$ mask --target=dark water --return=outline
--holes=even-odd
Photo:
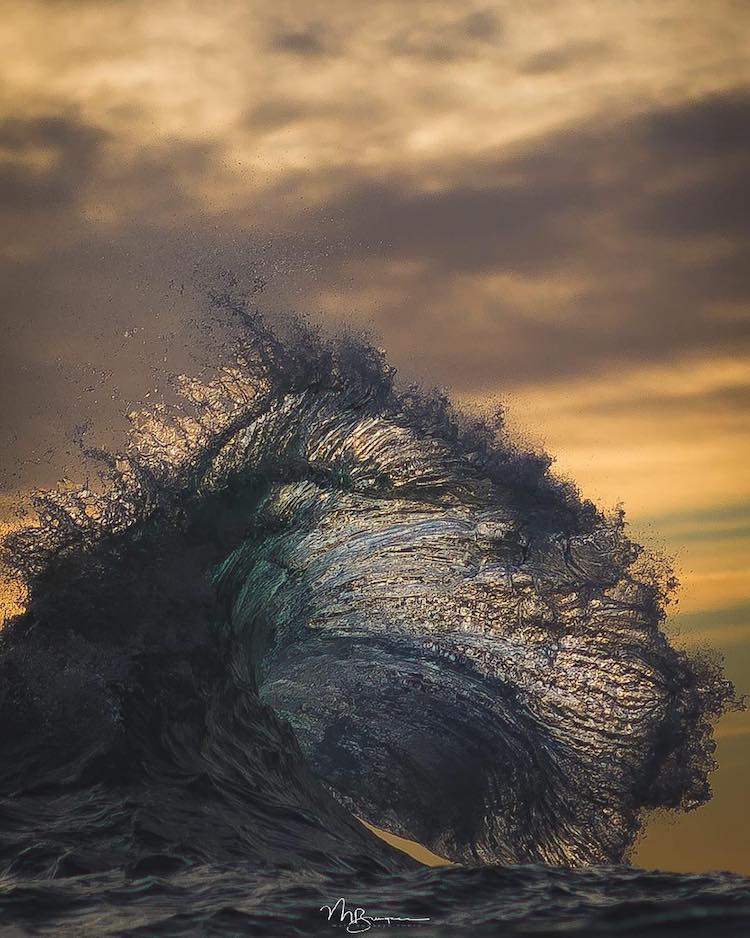
[[[671,581],[667,567],[630,540],[621,516],[605,516],[550,474],[548,459],[513,446],[501,427],[461,417],[442,396],[397,387],[383,356],[364,344],[324,341],[301,327],[282,341],[243,310],[244,332],[233,361],[208,380],[178,378],[181,403],[134,414],[126,453],[92,452],[100,478],[38,497],[39,523],[9,540],[5,560],[28,585],[28,607],[0,635],[0,921],[24,934],[295,935],[351,930],[413,928],[424,934],[750,934],[750,886],[739,877],[651,874],[623,865],[648,809],[687,809],[707,801],[713,759],[712,722],[737,702],[717,663],[673,649],[661,629]],[[373,836],[352,815],[425,844],[460,866],[428,871]],[[350,918],[323,910],[345,899]],[[430,921],[382,921],[390,915]]]
[[[182,871],[134,875],[112,872],[45,881],[18,881],[6,889],[3,906],[5,919],[16,922],[24,933],[47,935],[223,936],[253,935],[283,938],[310,935],[364,934],[431,936],[478,935],[694,936],[747,936],[750,917],[750,887],[744,878],[727,874],[681,875],[639,871],[623,867],[599,867],[586,870],[566,870],[534,865],[504,867],[447,868],[388,874],[362,870],[331,873],[286,868],[259,872],[253,864],[238,862],[229,866],[199,866]]]

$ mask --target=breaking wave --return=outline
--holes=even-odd
[[[29,589],[26,607],[0,634],[0,869],[17,915],[24,893],[50,880],[80,884],[87,877],[168,877],[172,890],[190,871],[240,863],[246,872],[297,870],[353,876],[410,874],[415,863],[371,835],[354,816],[418,842],[461,864],[546,864],[574,867],[623,862],[649,809],[688,809],[707,801],[713,760],[712,723],[736,700],[717,663],[672,648],[662,629],[671,580],[668,568],[629,539],[622,514],[605,515],[550,472],[550,459],[512,444],[502,425],[458,414],[443,395],[399,387],[383,355],[362,341],[325,339],[299,323],[282,340],[259,317],[240,310],[244,333],[233,360],[209,379],[177,378],[180,402],[133,413],[125,452],[88,451],[100,466],[98,482],[37,495],[38,523],[10,536],[5,559]]]

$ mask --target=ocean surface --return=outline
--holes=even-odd
[[[549,458],[515,445],[501,423],[459,414],[441,394],[400,386],[382,354],[362,341],[325,339],[300,323],[278,336],[255,314],[235,307],[243,328],[230,359],[209,376],[175,378],[178,400],[133,413],[124,452],[86,451],[95,470],[85,485],[66,484],[36,496],[37,521],[7,539],[3,560],[28,589],[27,609],[0,632],[0,935],[300,935],[412,929],[423,935],[750,935],[750,881],[729,874],[683,875],[636,870],[626,863],[647,811],[694,808],[710,798],[714,721],[739,702],[714,659],[674,649],[661,629],[672,582],[669,566],[630,540],[622,514],[605,515],[550,472]],[[429,870],[387,845],[356,818],[423,844],[456,865]]]

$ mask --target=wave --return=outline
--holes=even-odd
[[[415,865],[371,836],[354,815],[461,863],[611,864],[625,860],[647,809],[689,809],[707,801],[713,758],[712,723],[737,700],[715,661],[672,648],[662,628],[673,582],[667,566],[629,539],[622,514],[605,515],[550,472],[550,459],[512,444],[501,423],[460,415],[443,395],[399,386],[383,354],[362,341],[325,339],[299,322],[281,339],[256,315],[234,305],[244,330],[232,360],[208,379],[178,377],[179,402],[133,413],[125,452],[86,451],[100,465],[98,481],[37,494],[38,523],[7,538],[4,558],[28,589],[26,609],[0,632],[0,791],[5,832],[0,843],[0,864],[10,877],[80,876],[111,870],[177,872],[192,864],[250,862],[263,867],[388,872]]]

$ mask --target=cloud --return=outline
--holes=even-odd
[[[326,309],[344,318],[363,303],[397,355],[406,343],[420,348],[426,373],[438,374],[459,389],[530,384],[649,362],[662,362],[687,354],[750,349],[750,323],[741,314],[723,318],[717,329],[716,309],[733,307],[750,297],[750,277],[745,260],[748,242],[725,202],[744,206],[750,186],[745,134],[728,129],[750,100],[738,94],[730,103],[721,96],[627,120],[603,118],[476,159],[436,162],[428,176],[429,186],[405,172],[374,177],[341,171],[332,187],[310,173],[299,179],[301,202],[289,197],[289,179],[280,200],[267,193],[269,215],[302,246],[326,245],[316,281]],[[724,128],[721,148],[700,142],[709,126]],[[702,152],[684,173],[684,151]],[[690,211],[694,223],[682,226],[671,221]],[[673,143],[664,127],[679,127]],[[724,201],[706,196],[721,190]],[[305,205],[302,214],[294,214],[294,204]],[[304,192],[316,193],[311,204]]]
[[[309,113],[304,102],[278,97],[265,99],[248,110],[244,118],[243,122],[248,128],[272,131],[303,119]]]
[[[460,22],[460,27],[466,35],[473,39],[486,40],[496,39],[502,32],[501,22],[496,12],[488,8],[477,10],[465,16]]]
[[[750,211],[750,92],[736,90],[732,93],[693,102],[682,107],[663,110],[644,117],[641,135],[642,146],[670,171],[662,173],[663,184],[650,194],[648,202],[637,206],[639,226],[646,228],[651,227],[659,234],[683,240],[703,235],[719,235],[747,240]]]
[[[0,204],[3,212],[43,210],[46,214],[74,201],[97,161],[107,135],[97,128],[82,122],[77,118],[52,115],[29,120],[8,119],[0,123],[0,153],[5,154],[0,166]]]
[[[519,70],[522,74],[533,75],[539,75],[561,72],[571,68],[604,60],[613,54],[613,47],[610,42],[597,40],[573,40],[564,44],[541,50],[523,61]]]
[[[0,137],[9,237],[3,265],[7,317],[15,322],[15,355],[41,369],[59,356],[68,364],[47,374],[48,391],[27,384],[37,410],[44,412],[43,395],[71,403],[65,384],[89,386],[84,374],[71,378],[77,355],[133,371],[120,382],[134,389],[166,343],[154,341],[139,356],[130,348],[120,365],[111,362],[103,334],[143,319],[151,330],[157,312],[164,332],[184,328],[177,301],[164,286],[209,257],[222,266],[256,267],[269,282],[267,308],[320,311],[333,323],[354,321],[372,327],[403,371],[467,394],[509,392],[703,354],[739,354],[750,346],[744,307],[750,295],[743,224],[747,195],[748,92],[741,90],[692,98],[679,106],[642,108],[639,113],[614,107],[571,121],[566,104],[552,126],[518,124],[519,105],[509,90],[507,130],[492,144],[496,121],[478,121],[479,92],[495,80],[501,50],[508,75],[521,59],[515,21],[482,6],[467,11],[455,5],[438,22],[416,14],[397,24],[377,18],[370,35],[353,26],[343,47],[313,8],[309,22],[281,28],[270,18],[265,31],[288,57],[325,59],[325,80],[282,82],[304,64],[269,66],[267,84],[221,129],[200,122],[152,134],[116,132],[117,108],[99,121],[83,110],[11,120]],[[382,48],[392,41],[405,42],[418,58],[436,42],[449,45],[451,55],[476,57],[481,73],[467,61],[463,98],[441,97],[431,83],[443,66],[406,60],[398,66],[406,95],[395,94],[400,79],[377,69],[363,86],[363,63],[388,60]],[[723,392],[721,406],[733,412],[747,403],[742,388]],[[5,352],[6,385],[24,380]],[[220,61],[246,62],[230,44]],[[240,69],[227,86],[230,98],[247,73]],[[422,134],[434,131],[435,143],[424,147]],[[123,71],[103,73],[122,81]]]
[[[193,308],[168,282],[185,274],[185,257],[206,256],[213,229],[201,217],[194,194],[220,153],[208,142],[169,141],[122,159],[120,153],[109,154],[110,136],[78,115],[13,119],[0,125],[0,224],[3,234],[0,261],[3,295],[0,350],[0,437],[11,444],[3,454],[0,487],[16,487],[22,477],[34,484],[50,484],[80,458],[69,440],[74,424],[97,418],[105,434],[116,426],[130,396],[139,397],[153,386],[152,374],[186,366],[189,359],[182,337]],[[201,232],[198,238],[183,225],[189,218]],[[123,333],[135,324],[138,335],[126,341]]]
[[[330,51],[329,46],[325,39],[325,31],[320,25],[310,24],[302,28],[281,31],[273,35],[270,41],[270,47],[275,50],[306,58],[316,58],[324,55]]]
[[[498,45],[502,35],[501,20],[495,11],[484,8],[480,8],[468,14],[456,15],[455,9],[449,5],[437,14],[431,9],[427,15],[418,15],[400,27],[387,39],[386,46],[389,52],[397,56],[413,57],[422,60],[429,65],[450,62],[486,54],[489,49]]]
[[[333,129],[345,122],[353,131],[387,119],[387,107],[385,103],[363,92],[354,100],[333,100],[305,99],[301,97],[268,97],[248,109],[239,121],[240,125],[254,133],[272,133],[293,126],[304,130],[321,123]]]
[[[13,249],[1,262],[11,339],[3,355],[3,398],[16,401],[5,415],[30,440],[46,411],[94,413],[102,400],[82,390],[93,383],[82,359],[113,371],[120,392],[136,395],[165,356],[176,369],[187,363],[178,343],[157,337],[182,334],[200,299],[170,292],[169,281],[184,282],[197,264],[257,272],[270,282],[264,302],[269,310],[291,308],[324,313],[332,323],[356,321],[375,330],[405,373],[446,384],[462,394],[506,393],[641,368],[697,355],[736,355],[750,348],[748,319],[740,312],[750,296],[744,239],[732,216],[695,194],[722,184],[727,199],[741,205],[746,196],[747,132],[734,126],[748,99],[738,93],[651,112],[627,121],[608,117],[527,140],[480,157],[440,158],[416,175],[403,169],[381,172],[351,166],[290,172],[264,186],[232,169],[222,141],[169,139],[121,158],[107,133],[75,116],[8,122],[0,138],[6,156],[5,185],[16,187],[4,222]],[[747,386],[742,384],[701,393],[704,406],[732,414],[747,407]],[[266,110],[247,119],[271,126],[316,105],[268,98]],[[638,390],[626,401],[599,400],[597,418],[610,420],[636,406]],[[136,323],[144,326],[147,345],[128,343],[117,355],[111,338]],[[670,220],[692,202],[695,223],[684,231]],[[683,403],[652,398],[652,407],[679,415]],[[210,205],[218,188],[232,196]],[[714,132],[721,146],[702,139]],[[324,102],[320,120],[331,119]]]

